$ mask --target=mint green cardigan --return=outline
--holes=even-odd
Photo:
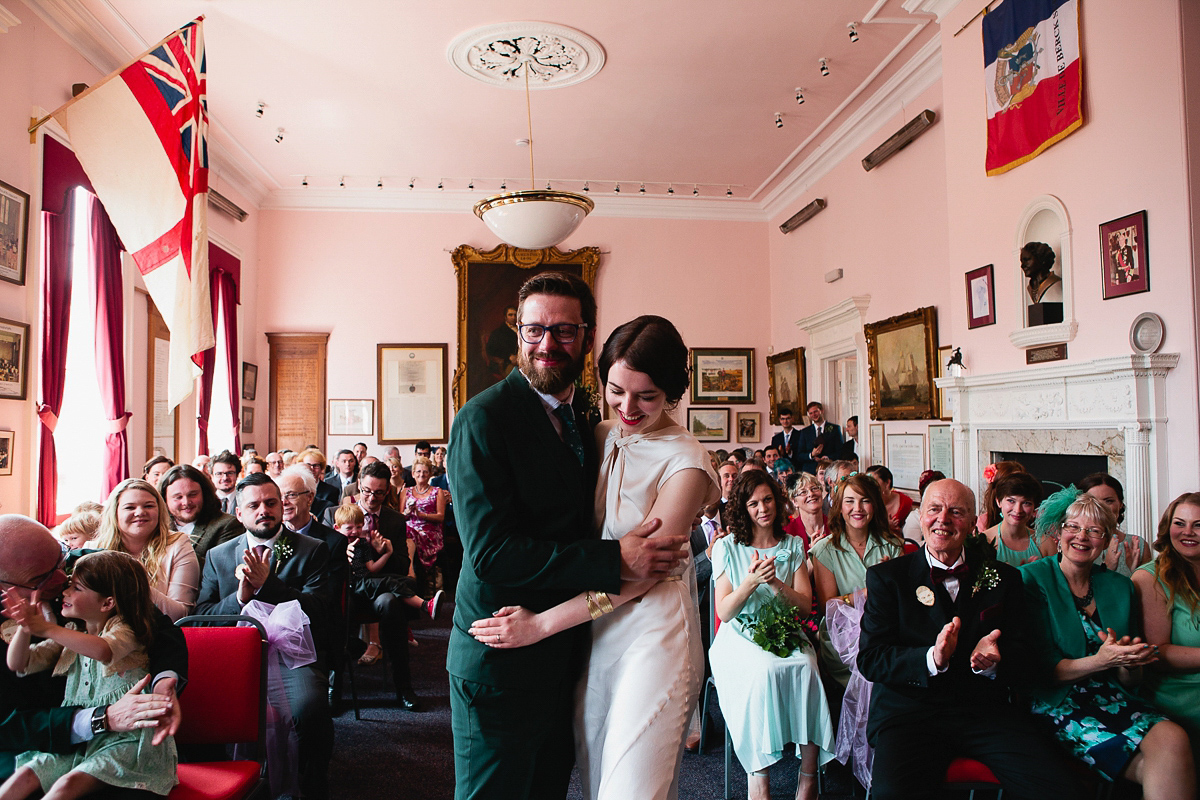
[[[1041,678],[1035,686],[1029,687],[1028,695],[1051,705],[1057,705],[1068,695],[1070,684],[1054,682],[1053,669],[1060,660],[1082,658],[1089,655],[1085,631],[1079,619],[1069,586],[1056,558],[1048,557],[1019,567],[1025,586],[1027,611],[1032,615],[1031,625],[1040,656]],[[1103,628],[1112,628],[1118,637],[1140,635],[1140,626],[1134,618],[1134,586],[1130,579],[1099,565],[1092,568],[1092,585],[1100,623]]]

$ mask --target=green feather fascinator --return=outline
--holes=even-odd
[[[1039,540],[1048,535],[1052,535],[1065,519],[1067,510],[1082,493],[1073,484],[1050,495],[1044,499],[1038,508],[1035,526],[1036,533]]]

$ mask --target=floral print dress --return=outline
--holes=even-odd
[[[1033,700],[1031,710],[1052,723],[1054,737],[1076,757],[1113,781],[1120,776],[1149,729],[1166,717],[1154,711],[1148,703],[1125,693],[1114,681],[1103,678],[1104,673],[1098,673],[1076,682],[1063,700],[1055,705]],[[1095,655],[1100,648],[1103,631],[1097,620],[1078,611],[1088,642],[1089,655]]]

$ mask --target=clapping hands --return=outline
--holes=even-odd
[[[1108,628],[1105,634],[1096,634],[1102,643],[1097,654],[1105,668],[1118,667],[1133,669],[1155,662],[1159,659],[1158,647],[1145,642],[1139,637],[1125,636],[1118,638],[1112,628]]]
[[[39,592],[34,591],[28,601],[15,587],[3,590],[2,598],[4,615],[16,622],[27,632],[34,636],[43,637],[57,622],[49,604],[40,602]]]
[[[744,580],[744,585],[750,585],[756,587],[760,585],[768,585],[776,580],[775,557],[760,558],[756,551],[752,555],[752,561]]]
[[[264,584],[270,573],[270,550],[266,550],[260,557],[253,549],[247,549],[243,556],[243,563],[236,567],[235,574],[239,581],[238,597],[240,603],[244,605],[250,601]]]

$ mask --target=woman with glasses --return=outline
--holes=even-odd
[[[155,488],[144,480],[128,479],[116,485],[105,504],[100,529],[92,544],[97,548],[125,552],[137,558],[145,567],[149,577],[153,603],[174,622],[190,613],[198,596],[200,571],[199,562],[189,536],[169,529],[169,517],[165,502]]]
[[[825,537],[827,520],[823,506],[824,490],[817,478],[809,473],[800,473],[791,492],[791,501],[796,513],[784,528],[786,534],[798,536],[804,541],[805,552],[809,552],[812,544]]]
[[[1187,732],[1131,692],[1141,678],[1143,668],[1159,660],[1158,647],[1142,640],[1133,583],[1130,579],[1095,564],[1113,534],[1116,520],[1106,505],[1070,486],[1043,501],[1038,522],[1039,533],[1053,526],[1058,532],[1059,557],[1042,559],[1021,567],[1041,665],[1037,681],[1027,687],[1032,709],[1067,751],[1112,782],[1120,777],[1140,784],[1146,800],[1195,798],[1195,776]]]

